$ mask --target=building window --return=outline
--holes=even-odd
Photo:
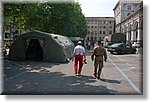
[[[90,27],[93,28],[93,26]]]
[[[131,10],[131,5],[128,5],[127,8],[127,10]]]
[[[99,34],[102,34],[102,31],[100,31]]]
[[[112,26],[111,26],[108,28],[112,29]]]
[[[109,31],[109,34],[112,34],[112,31]]]
[[[99,37],[100,42],[102,39],[102,37]]]
[[[105,34],[105,31],[103,31],[103,34]]]
[[[94,27],[97,28],[97,26]]]
[[[90,28],[90,26],[87,27]]]
[[[99,26],[99,28],[102,28],[102,26]]]
[[[95,35],[97,35],[97,31],[95,31]]]
[[[104,29],[107,27],[103,26]]]
[[[138,31],[136,31],[136,40],[137,42],[138,35]]]

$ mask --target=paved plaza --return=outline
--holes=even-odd
[[[118,95],[123,94],[127,95],[132,94],[142,94],[143,84],[143,78],[142,57],[138,54],[133,54],[113,55],[108,53],[108,60],[104,64],[103,72],[102,73],[101,80],[97,79],[93,77],[93,64],[90,58],[91,51],[87,51],[87,60],[88,64],[84,64],[82,74],[81,76],[75,76],[74,73],[73,66],[73,62],[65,63],[52,63],[48,62],[28,61],[10,61],[6,59],[4,61],[4,79],[3,83],[4,86],[4,90],[3,94],[83,94],[114,95]]]

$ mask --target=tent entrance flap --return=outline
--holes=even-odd
[[[25,52],[25,56],[26,60],[32,60],[39,61],[43,60],[43,51],[42,47],[43,49],[42,45],[41,45],[39,40],[37,39],[30,39],[30,41],[25,43],[28,43],[26,47],[27,47]]]

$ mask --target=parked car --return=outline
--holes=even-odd
[[[140,44],[135,42],[132,44],[132,47],[136,48],[140,48]]]
[[[116,52],[118,54],[126,53],[130,53],[135,54],[136,53],[136,49],[132,47],[127,45],[124,43],[116,43],[108,47],[107,51],[111,53],[112,54]]]

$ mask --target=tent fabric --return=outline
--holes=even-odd
[[[21,35],[15,40],[10,49],[10,50],[9,54],[8,59],[13,60],[31,60],[29,59],[34,60],[50,61],[59,62],[65,62],[72,57],[72,55],[74,47],[74,43],[67,37],[55,34],[51,34],[35,30],[34,31],[28,32]]]

